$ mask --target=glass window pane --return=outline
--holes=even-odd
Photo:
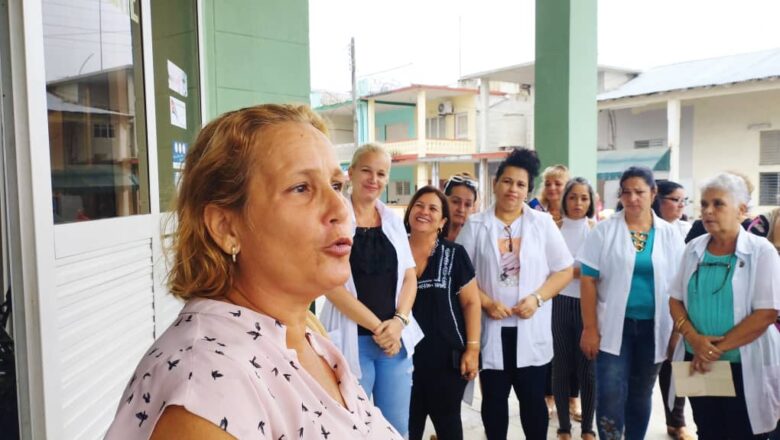
[[[52,181],[54,222],[62,223],[149,213],[149,194],[143,87],[143,73],[141,60],[140,13],[137,1],[89,0],[42,0],[43,23]]]

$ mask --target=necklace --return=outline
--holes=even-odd
[[[636,252],[641,252],[645,249],[649,234],[645,232],[634,231],[630,231],[631,240]]]
[[[433,256],[439,244],[439,239],[437,238],[433,246],[430,251],[429,258]]]

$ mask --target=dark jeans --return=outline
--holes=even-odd
[[[626,440],[639,440],[645,437],[652,407],[652,392],[661,364],[654,362],[654,320],[637,320],[626,318],[624,324],[621,349],[619,357],[600,350],[596,364],[597,408],[597,423],[599,438],[605,440],[620,440],[624,434]]]
[[[686,426],[684,413],[685,403],[685,397],[678,397],[674,399],[674,407],[670,410],[667,404],[671,382],[671,377],[672,371],[671,362],[668,360],[663,362],[659,375],[659,387],[662,393],[663,399],[666,423],[668,427],[678,428]]]
[[[544,398],[547,375],[548,365],[516,368],[517,327],[504,327],[502,331],[502,348],[504,364],[504,370],[483,370],[480,374],[483,398],[481,409],[481,414],[486,434],[488,440],[506,440],[508,428],[508,400],[510,391],[512,387],[520,404],[520,414],[521,422],[526,439],[531,440],[546,440],[548,425],[548,415]]]
[[[410,440],[417,440],[422,439],[427,416],[430,416],[436,432],[437,438],[443,440],[459,440],[463,438],[461,415],[461,402],[465,388],[468,382],[461,377],[460,372],[454,369],[415,369],[413,373],[409,425]]]
[[[697,426],[697,433],[699,440],[708,440],[712,439],[725,440],[749,439],[758,440],[770,439],[770,433],[754,435],[752,431],[747,410],[744,392],[741,364],[732,362],[731,369],[736,395],[735,397],[689,397],[694,420]],[[691,355],[686,352],[686,360],[692,359]]]

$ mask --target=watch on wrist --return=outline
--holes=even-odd
[[[398,312],[394,313],[394,318],[397,318],[403,325],[405,327],[409,325],[409,319],[407,315],[403,315],[402,313]]]
[[[544,298],[538,293],[534,292],[533,295],[536,299],[538,308],[541,308],[544,302]]]

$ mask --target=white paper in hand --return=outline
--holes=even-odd
[[[690,368],[690,362],[684,361],[672,362],[673,376],[675,383],[676,395],[679,397],[690,397],[709,396],[732,397],[736,396],[734,385],[732,378],[730,363],[726,361],[716,361],[711,364],[711,371],[704,373],[695,372],[691,375]]]

